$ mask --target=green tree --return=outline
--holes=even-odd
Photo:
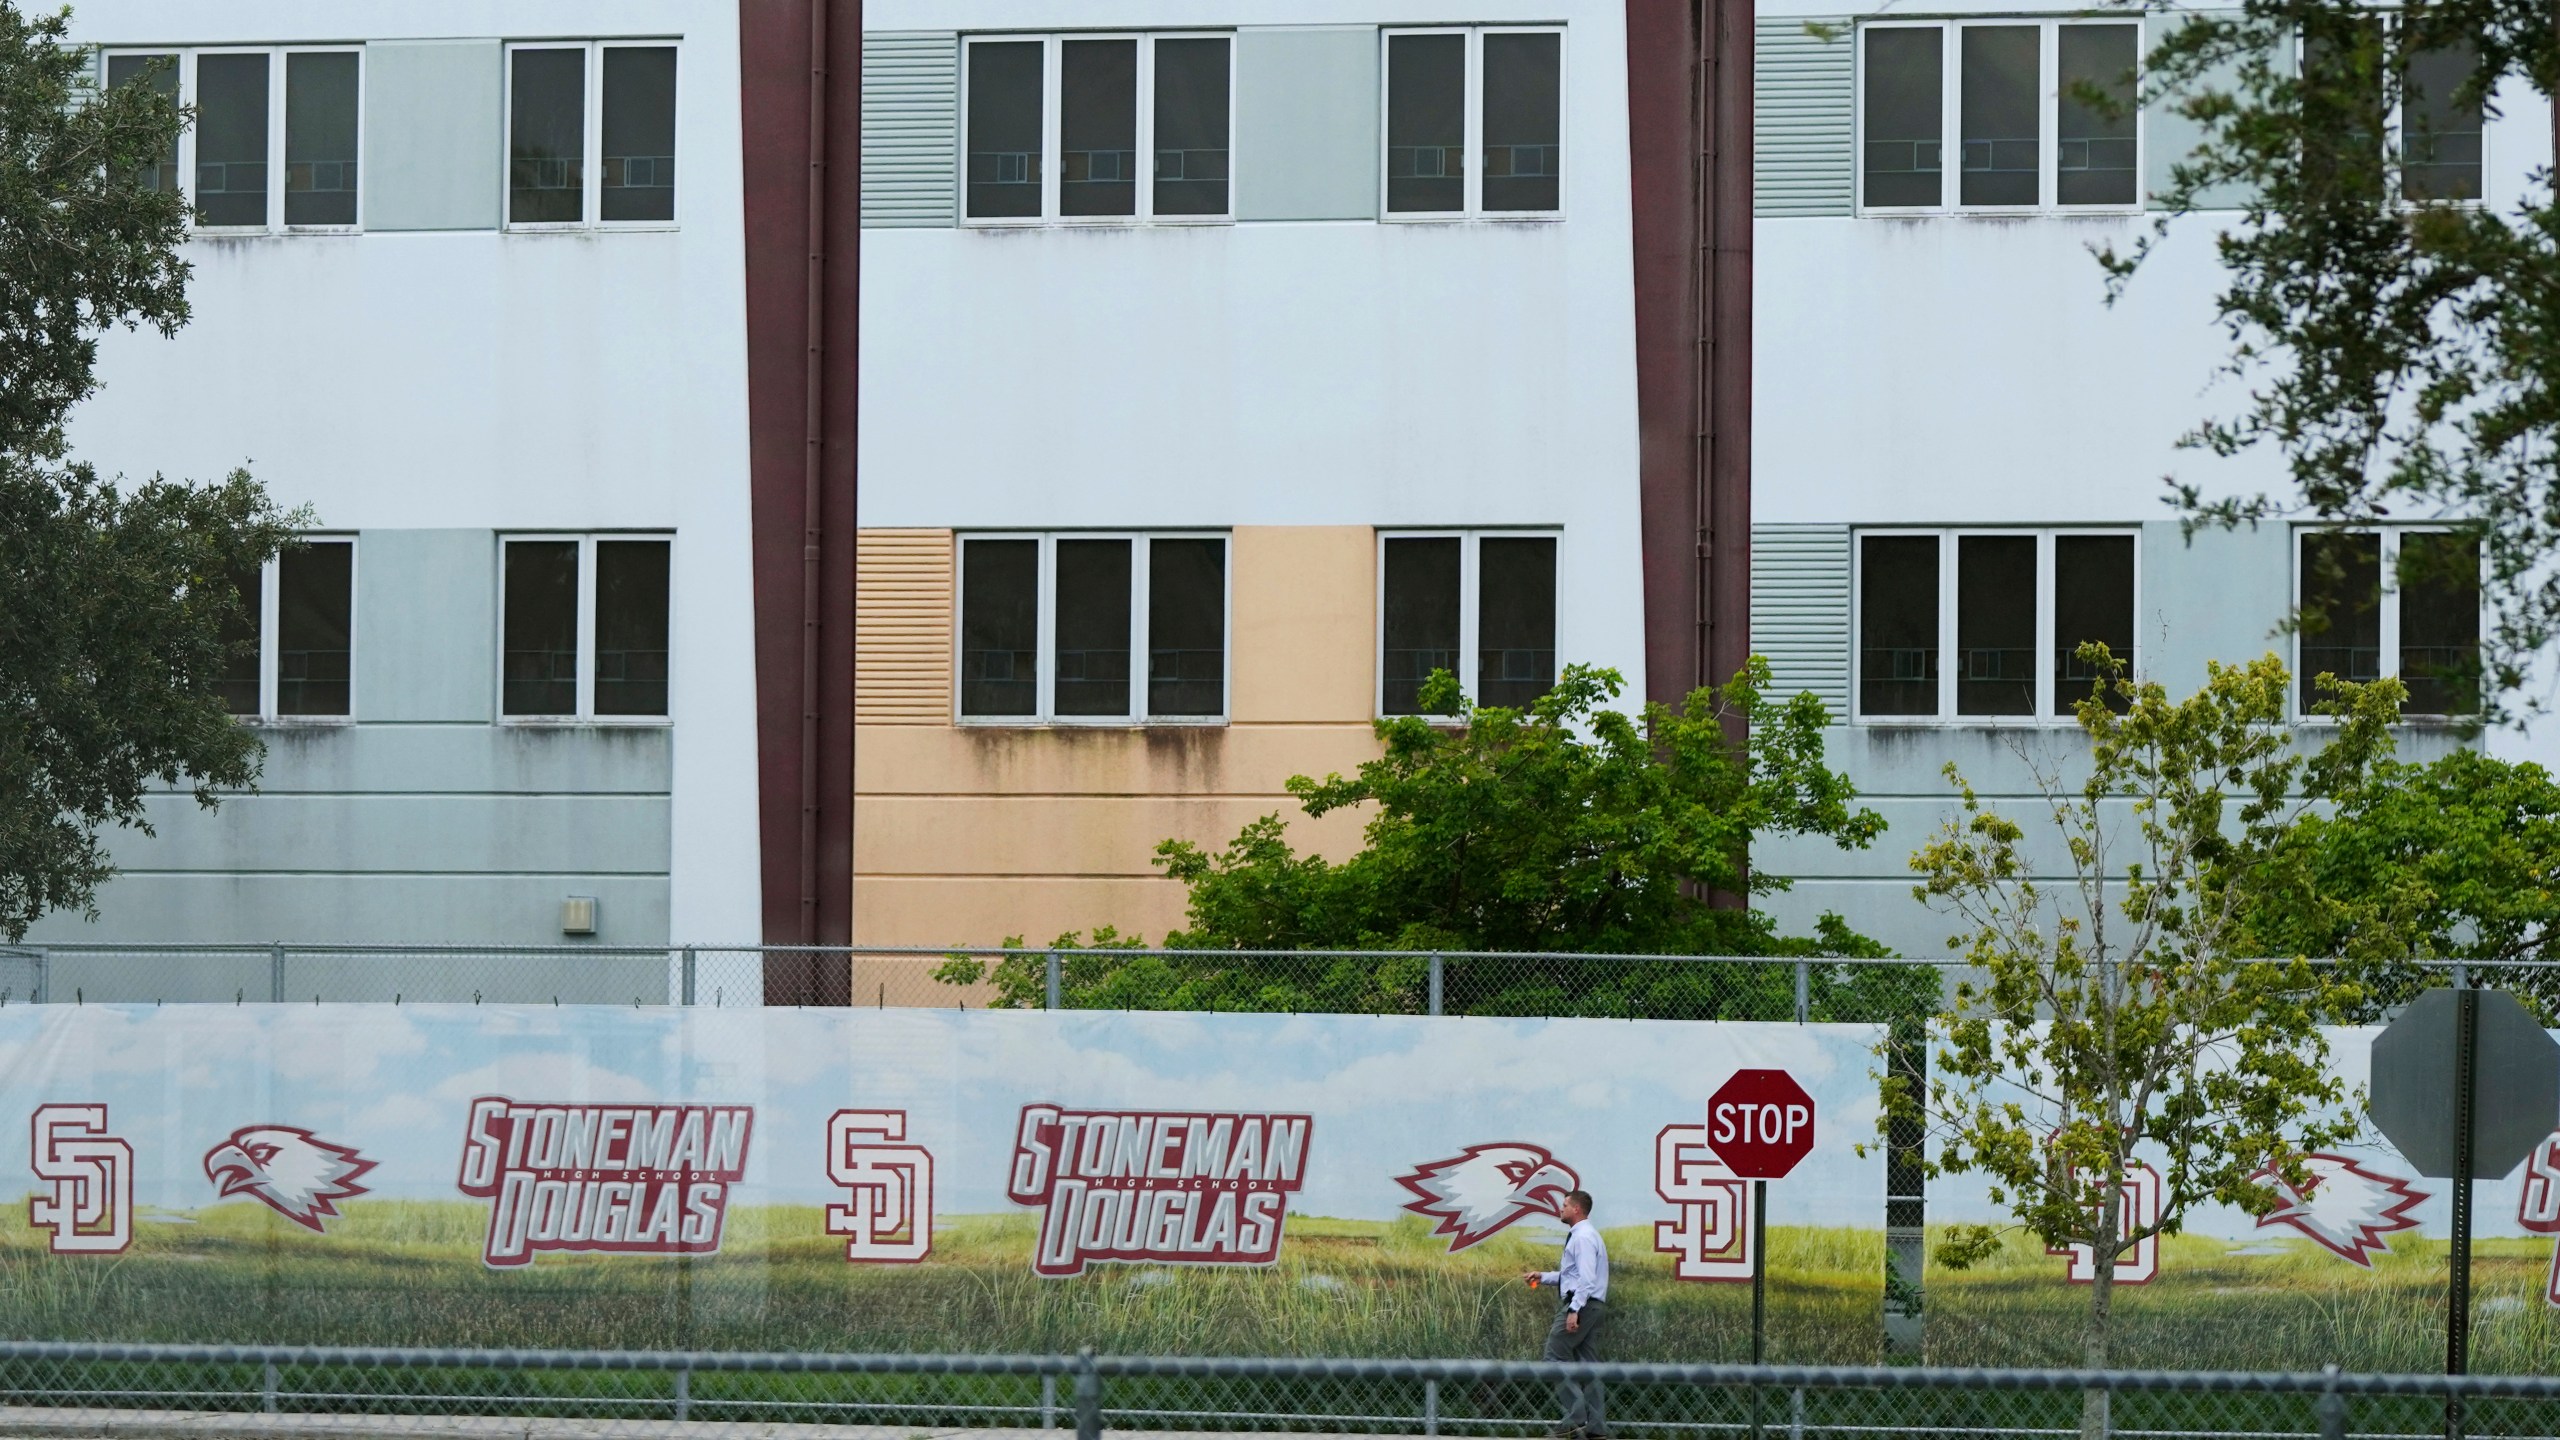
[[[238,582],[289,538],[290,523],[244,473],[204,487],[155,481],[122,490],[62,457],[65,413],[95,389],[95,336],[110,325],[149,325],[170,334],[186,319],[183,202],[156,181],[187,117],[148,83],[97,91],[94,54],[67,44],[67,13],[31,16],[0,0],[0,937],[14,939],[50,909],[87,906],[111,868],[98,833],[107,824],[148,827],[142,800],[147,785],[190,783],[200,804],[255,780],[262,751],[254,735],[230,719],[216,683],[247,648]]]
[[[1828,914],[1811,936],[1781,936],[1765,912],[1716,900],[1777,894],[1788,882],[1747,865],[1754,836],[1813,836],[1853,850],[1870,844],[1883,823],[1823,761],[1824,707],[1810,694],[1771,700],[1767,664],[1757,659],[1727,686],[1699,690],[1680,708],[1648,704],[1638,719],[1610,707],[1624,683],[1613,671],[1569,666],[1555,688],[1526,710],[1471,706],[1444,672],[1424,688],[1424,715],[1376,721],[1385,752],[1350,776],[1292,777],[1287,787],[1309,817],[1366,809],[1365,848],[1340,863],[1294,850],[1278,814],[1258,818],[1216,852],[1179,839],[1159,846],[1158,864],[1188,887],[1188,925],[1166,938],[1168,949],[1286,952],[1364,950],[1415,951],[1413,961],[1232,957],[1133,958],[1080,950],[1064,966],[1074,1004],[1130,1004],[1152,995],[1169,1008],[1417,1010],[1424,1007],[1429,951],[1472,951],[1871,957],[1884,952]],[[1503,958],[1446,961],[1444,1006],[1450,1013],[1790,1017],[1795,967],[1542,963]],[[1813,1007],[1824,1016],[1926,1008],[1935,978],[1900,966],[1815,966]],[[994,967],[1001,1003],[1039,1004],[1045,967],[1027,955]],[[965,961],[948,975],[966,981],[987,972]]]
[[[2178,1230],[2189,1207],[2209,1199],[2263,1212],[2269,1193],[2250,1177],[2269,1164],[2298,1173],[2300,1155],[2354,1132],[2317,1027],[2355,1009],[2362,995],[2348,973],[2303,962],[2251,963],[2243,915],[2257,889],[2292,879],[2286,841],[2313,807],[2359,788],[2390,750],[2398,682],[2332,687],[2336,728],[2317,746],[2287,724],[2287,671],[2272,655],[2244,667],[2212,666],[2203,690],[2174,702],[2157,683],[2131,683],[2101,645],[2086,647],[2116,705],[2095,696],[2077,707],[2087,752],[2070,781],[2039,764],[2034,842],[2026,824],[1987,804],[1950,764],[1962,809],[1911,860],[1918,897],[1963,925],[1951,942],[1976,968],[1938,1021],[1925,1087],[1897,1074],[1886,1079],[1886,1119],[1922,1124],[1932,1140],[1927,1173],[1980,1173],[2017,1225],[2049,1246],[2087,1245],[2096,1269],[2083,1334],[2084,1364],[2108,1365],[2114,1263],[2136,1243]],[[2156,1223],[2134,1224],[2121,1206],[2125,1178],[2142,1158],[2159,1163],[2163,1198]],[[1936,1248],[1940,1263],[1963,1269],[2000,1245],[1995,1226],[1955,1226]],[[2105,1395],[2089,1394],[2083,1434],[2105,1433]]]
[[[2480,562],[2455,547],[2411,548],[2401,579],[2433,577],[2467,587],[2485,576],[2490,626],[2477,661],[2457,662],[2452,680],[2482,679],[2493,719],[2560,627],[2560,395],[2560,220],[2545,171],[2532,194],[2495,209],[2483,206],[2464,156],[2479,156],[2476,107],[2504,81],[2522,79],[2549,97],[2560,69],[2552,8],[2477,0],[2417,0],[2383,10],[2353,0],[2242,0],[2230,7],[2177,15],[2145,65],[2142,100],[2203,124],[2207,142],[2177,167],[2165,217],[2134,247],[2102,253],[2117,295],[2174,221],[2220,197],[2247,196],[2243,211],[2210,217],[2226,278],[2216,306],[2229,338],[2236,407],[2197,426],[2184,443],[2217,456],[2263,447],[2283,456],[2288,481],[2277,493],[2211,494],[2192,482],[2175,487],[2190,528],[2299,516],[2340,526],[2406,517],[2451,517],[2480,542]],[[2298,620],[2315,631],[2328,619],[2314,610]]]

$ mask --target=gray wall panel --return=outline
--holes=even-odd
[[[1759,18],[1755,26],[1754,209],[1762,216],[1844,216],[1853,212],[1853,28],[1850,19],[1788,16]],[[1812,25],[1824,26],[1826,38],[1807,28]]]
[[[75,915],[53,915],[29,934],[29,943],[65,942],[190,943],[431,944],[578,944],[558,932],[560,901],[571,893],[598,897],[598,944],[658,945],[668,942],[667,890],[662,878],[469,875],[299,876],[153,873],[118,876],[99,893],[100,922],[86,925]],[[261,958],[249,970],[263,984],[267,965]],[[70,998],[57,973],[56,995]]]
[[[867,227],[928,227],[954,224],[957,186],[958,106],[957,35],[949,32],[921,33],[865,32],[862,56],[862,224]]]
[[[405,725],[275,725],[262,730],[268,748],[260,790],[266,796],[296,793],[460,793],[665,794],[671,787],[673,731],[669,726]]]
[[[1236,214],[1242,220],[1375,219],[1378,197],[1379,39],[1375,28],[1243,29],[1237,34]]]
[[[240,797],[207,814],[184,795],[151,795],[144,805],[157,835],[126,832],[115,837],[112,849],[118,868],[137,871],[293,872],[347,874],[375,872],[666,874],[670,849],[668,800],[652,796],[502,796],[377,794],[368,796],[286,795]]]
[[[2185,161],[2205,137],[2204,127],[2172,111],[2173,99],[2144,106],[2142,114],[2146,201],[2160,209],[2159,198],[2173,187],[2173,167]],[[2241,65],[2235,61],[2215,68],[2200,80],[2191,93],[2239,93]],[[2246,204],[2247,188],[2236,184],[2209,187],[2197,196],[2199,209],[2236,209]],[[2157,46],[2185,22],[2180,16],[2164,15],[2154,19],[2147,43]]]
[[[360,721],[488,721],[493,715],[491,695],[496,683],[495,540],[488,530],[367,530],[359,535],[355,703]]]
[[[499,223],[502,147],[501,110],[502,46],[496,39],[421,43],[378,42],[367,46],[362,184],[364,225],[375,232],[495,229]]]
[[[2141,608],[2137,665],[2147,677],[2159,680],[2174,697],[2190,693],[2204,685],[2206,660],[2243,663],[2273,651],[2292,663],[2292,643],[2276,631],[2290,608],[2289,530],[2281,524],[2233,531],[2206,529],[2185,541],[2176,522],[2153,522],[2142,526],[2139,589]]]

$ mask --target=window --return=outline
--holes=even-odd
[[[677,50],[672,44],[595,43],[514,45],[509,52],[507,143],[507,221],[512,228],[571,228],[595,225],[667,226],[674,222]]]
[[[2480,631],[2479,542],[2474,536],[2444,531],[2391,530],[2354,532],[2301,531],[2297,556],[2297,704],[2306,716],[2324,699],[2316,683],[2322,673],[2357,683],[2396,675],[2409,692],[2404,713],[2426,717],[2476,714]],[[2385,589],[2384,576],[2395,576],[2396,583]]]
[[[2140,204],[2140,142],[2135,88],[2141,40],[2141,25],[2126,21],[2022,19],[1955,23],[1877,23],[1861,28],[1859,168],[1862,206],[1870,212],[2130,208]],[[1946,165],[1949,134],[1955,136],[1953,174]]]
[[[1562,31],[1506,28],[1387,32],[1384,110],[1384,208],[1390,218],[1448,218],[1474,215],[1551,217],[1561,212]]]
[[[341,718],[351,715],[354,541],[315,537],[296,544],[257,571],[234,578],[245,607],[226,638],[241,647],[218,685],[232,714],[250,718]]]
[[[2404,200],[2479,201],[2482,197],[2485,128],[2482,104],[2460,94],[2477,70],[2477,53],[2466,40],[2450,47],[2418,51],[2406,58],[2403,93],[2403,164],[2401,182]]]
[[[967,536],[960,542],[959,711],[964,720],[1119,724],[1216,721],[1226,713],[1227,541],[1222,535],[1067,534]]]
[[[2069,716],[2095,689],[2098,673],[2078,656],[2083,644],[2099,640],[2130,668],[2135,662],[2135,537],[2125,532],[1984,531],[1980,532],[1874,532],[1858,537],[1856,708],[1862,718],[2032,719]]]
[[[579,537],[507,537],[502,543],[500,709],[503,716],[555,720],[660,718],[669,715],[671,542],[664,538],[615,536]]]
[[[971,223],[1018,223],[1051,220],[1119,222],[1224,220],[1231,215],[1232,41],[1227,35],[972,36],[965,51],[964,213]]]
[[[1556,676],[1557,536],[1509,531],[1382,534],[1380,556],[1380,713],[1390,715],[1422,713],[1421,692],[1433,670],[1448,670],[1476,704],[1525,708],[1553,687]]]
[[[297,48],[110,53],[105,64],[106,84],[148,83],[162,93],[196,106],[196,119],[146,175],[152,189],[183,189],[192,200],[197,228],[210,230],[349,229],[359,224],[358,185],[362,75],[359,49]]]
[[[2377,199],[2386,194],[2390,179],[2385,143],[2395,137],[2399,143],[2398,197],[2405,201],[2476,201],[2481,199],[2485,136],[2482,105],[2461,93],[2477,69],[2477,51],[2465,40],[2440,48],[2402,50],[2395,56],[2401,67],[2399,105],[2395,114],[2380,75],[2406,31],[2394,34],[2398,19],[2370,15],[2327,19],[2302,33],[2298,57],[2305,77],[2329,82],[2305,88],[2306,118],[2317,143],[2306,149],[2305,179]]]

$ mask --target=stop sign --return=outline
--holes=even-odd
[[[1771,1069],[1738,1069],[1708,1100],[1707,1135],[1710,1150],[1737,1176],[1754,1179],[1782,1179],[1811,1151],[1815,1135],[1815,1107],[1812,1098],[1786,1071]]]

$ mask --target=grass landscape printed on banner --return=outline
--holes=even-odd
[[[445,1346],[1058,1353],[1089,1345],[1105,1353],[1535,1357],[1552,1316],[1553,1293],[1522,1286],[1519,1271],[1554,1265],[1554,1238],[1504,1234],[1453,1255],[1418,1216],[1383,1223],[1291,1214],[1279,1260],[1269,1267],[1100,1264],[1075,1279],[1041,1279],[1030,1270],[1033,1216],[952,1216],[937,1227],[931,1259],[916,1265],[848,1265],[815,1206],[742,1207],[731,1214],[722,1253],[691,1258],[546,1254],[522,1269],[494,1272],[480,1262],[487,1206],[469,1202],[357,1199],[319,1236],[257,1205],[225,1204],[190,1213],[146,1212],[124,1256],[51,1256],[38,1231],[0,1230],[0,1328],[29,1338]],[[1771,1336],[1776,1357],[1867,1364],[1880,1358],[1883,1244],[1880,1231],[1772,1226]],[[1647,1225],[1613,1228],[1613,1358],[1733,1362],[1749,1356],[1749,1285],[1675,1281]]]

